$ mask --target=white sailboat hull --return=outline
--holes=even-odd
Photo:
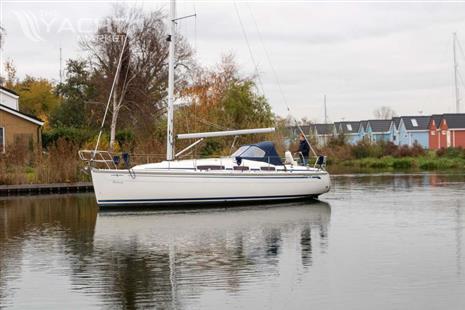
[[[265,201],[298,199],[316,197],[321,194],[328,192],[330,188],[330,177],[326,171],[318,169],[303,171],[270,172],[212,171],[201,171],[195,170],[191,171],[159,170],[121,170],[95,169],[91,171],[97,203],[101,206],[119,206],[142,205],[229,202]]]

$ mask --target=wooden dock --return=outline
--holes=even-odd
[[[62,193],[93,192],[93,187],[91,182],[80,182],[78,183],[62,183],[40,184],[33,184],[11,185],[0,185],[0,196],[18,195],[31,194],[41,194]]]

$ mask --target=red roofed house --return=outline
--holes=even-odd
[[[432,115],[429,125],[429,145],[430,149],[437,149],[451,147],[461,147],[465,148],[465,114],[454,113],[454,114]]]

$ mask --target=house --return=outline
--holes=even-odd
[[[367,129],[368,121],[360,121],[359,132],[358,130],[359,141],[361,141],[367,139]]]
[[[339,122],[339,127],[338,134],[340,135],[344,135],[346,142],[350,144],[355,144],[362,139],[362,137],[359,132],[360,128],[361,122],[351,121],[342,121],[344,122]]]
[[[298,139],[298,138],[301,133],[301,129],[304,133],[304,134],[308,136],[312,134],[313,133],[312,126],[310,125],[303,125],[299,126],[290,126],[286,127],[287,131],[287,140],[288,138],[289,142]]]
[[[438,149],[444,147],[465,147],[465,113],[455,113],[453,114],[443,114],[440,118],[437,116],[432,116],[429,125],[429,143],[430,149]]]
[[[334,122],[333,131],[334,135],[338,135],[342,133],[341,124],[343,122]]]
[[[13,91],[1,86],[0,87],[0,153],[4,153],[11,144],[18,143],[23,143],[31,147],[41,147],[41,126],[43,125],[43,121],[33,116],[20,112],[18,104],[19,95]]]
[[[392,121],[393,120],[382,120],[377,119],[377,120],[367,120],[366,134],[368,137],[369,141],[373,142],[386,141],[390,141],[390,129]]]
[[[392,120],[390,128],[390,142],[391,140],[394,144],[399,145],[399,126],[401,118],[402,117],[393,117]]]
[[[323,146],[327,144],[330,138],[334,136],[334,124],[314,124],[313,127],[313,134],[316,139],[316,141],[319,146]]]
[[[439,139],[440,137],[439,127],[442,119],[442,115],[440,114],[434,114],[430,117],[430,121],[428,125],[429,131],[429,149],[439,149],[440,147]]]
[[[401,145],[405,145],[412,146],[416,143],[427,149],[429,148],[429,128],[430,116],[402,116],[399,123],[397,132],[398,132],[396,144]]]

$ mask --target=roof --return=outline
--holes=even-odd
[[[465,128],[465,113],[456,113],[452,114],[444,114],[443,113],[442,118],[446,120],[447,124],[447,127],[450,128],[454,129],[455,128]]]
[[[360,125],[359,130],[361,128],[366,129],[368,122],[369,121],[363,120],[365,121],[360,121]]]
[[[396,129],[397,129],[400,123],[401,117],[392,117],[392,121],[394,124]]]
[[[340,123],[342,133],[349,134],[358,132],[361,124],[361,122],[357,121],[345,121]]]
[[[377,119],[379,120],[369,120],[368,122],[371,128],[373,133],[380,133],[389,132],[392,121],[393,120],[383,120]]]
[[[434,114],[430,116],[430,121],[429,119],[428,127],[430,127],[433,120],[434,120],[436,127],[438,127],[439,126],[442,119],[442,115],[440,114]]]
[[[4,105],[0,104],[0,110],[2,110],[6,112],[14,115],[21,118],[36,124],[37,125],[42,126],[44,123],[41,119],[37,118],[34,116],[21,112]]]
[[[300,126],[300,127],[304,133],[305,134],[307,135],[310,134],[311,130],[311,126],[309,125],[302,125],[304,126]],[[300,134],[300,129],[299,131],[297,127],[297,129]]]
[[[300,134],[301,132],[299,128],[299,126],[290,126],[286,129],[292,134]],[[310,134],[312,129],[311,125],[302,125],[300,127],[304,133],[304,134],[308,135]]]
[[[316,133],[318,135],[328,135],[333,134],[334,124],[314,124]]]
[[[428,130],[429,124],[431,117],[429,116],[404,116],[400,117],[402,118],[404,125],[407,130]]]
[[[341,133],[341,128],[340,126],[342,122],[334,122],[334,127],[336,131],[336,133]]]
[[[281,159],[274,146],[273,142],[267,141],[263,141],[265,142],[254,143],[256,144],[243,145],[246,146],[255,146],[259,148],[265,152],[264,156],[262,157],[247,157],[237,156],[243,159],[247,159],[256,161],[260,161],[268,163],[275,165],[282,165],[282,163]]]
[[[16,96],[19,96],[19,94],[12,90],[4,87],[2,86],[0,86],[0,89]]]

